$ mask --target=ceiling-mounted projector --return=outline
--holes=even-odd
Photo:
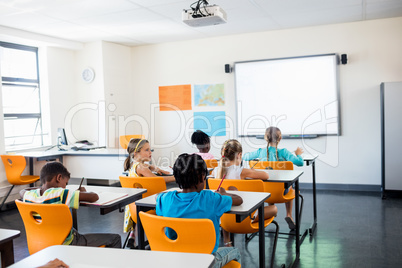
[[[184,9],[182,14],[182,18],[183,22],[190,26],[194,27],[198,27],[214,25],[222,24],[227,22],[227,17],[226,13],[223,9],[216,5],[212,5],[210,6],[205,6],[198,9]]]

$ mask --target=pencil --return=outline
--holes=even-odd
[[[250,169],[253,169],[255,165],[256,167],[257,163],[261,160],[259,158],[257,161]]]
[[[221,185],[226,175],[225,173],[224,176],[223,176],[221,181],[217,189],[218,192],[219,190]]]
[[[83,177],[78,188],[79,191],[81,187],[84,180],[84,177]]]

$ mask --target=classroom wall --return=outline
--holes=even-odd
[[[402,18],[388,19],[236,35],[130,48],[101,41],[72,48],[47,47],[47,57],[49,101],[52,139],[56,139],[56,128],[71,124],[73,137],[68,137],[73,142],[79,139],[86,139],[98,142],[106,142],[111,147],[118,147],[117,138],[120,134],[145,134],[155,149],[153,162],[164,166],[171,165],[179,153],[196,151],[189,141],[192,130],[192,111],[174,112],[158,112],[158,87],[167,85],[225,83],[226,105],[222,108],[228,117],[227,137],[212,137],[212,153],[219,158],[220,145],[228,138],[236,138],[235,127],[235,109],[234,74],[224,74],[224,64],[240,61],[331,53],[348,54],[349,64],[340,66],[340,75],[342,136],[309,140],[302,144],[300,140],[283,140],[280,145],[293,150],[298,146],[304,147],[306,151],[321,154],[317,166],[317,183],[380,185],[379,86],[381,82],[402,81],[402,50]],[[264,140],[242,139],[244,152],[265,146]],[[81,80],[81,72],[87,66],[92,67],[96,74],[94,82],[87,84]],[[301,181],[310,182],[310,168],[303,168],[305,174]],[[4,168],[0,166],[0,181],[5,180]],[[0,123],[0,139],[3,134],[3,119]],[[104,109],[98,109],[103,102]]]
[[[128,128],[131,126],[128,122],[130,119],[124,116],[133,113],[132,104],[135,100],[135,95],[133,90],[131,90],[131,51],[130,47],[112,43],[103,42],[102,59],[103,57],[104,86],[105,94],[106,118],[105,122],[106,128],[107,143],[109,147],[119,148],[119,143],[118,139],[120,135],[125,135],[126,128],[128,133],[132,130]]]
[[[402,30],[402,17],[395,18],[294,29],[246,34],[145,46],[132,48],[132,74],[133,86],[131,90],[135,92],[136,98],[132,113],[139,113],[149,123],[150,138],[155,151],[153,156],[157,162],[168,155],[171,161],[179,153],[197,151],[191,145],[188,140],[193,130],[185,126],[191,119],[193,111],[185,111],[181,113],[152,111],[150,104],[158,104],[158,87],[167,85],[224,83],[226,92],[226,115],[235,122],[234,74],[225,74],[224,64],[240,61],[332,53],[348,54],[348,65],[340,65],[340,94],[342,135],[338,137],[322,137],[303,143],[299,140],[283,140],[279,146],[293,150],[298,146],[304,147],[307,152],[321,154],[317,166],[317,183],[380,185],[380,125],[379,86],[382,81],[402,81]],[[245,152],[265,146],[264,141],[251,139],[242,141]],[[217,158],[220,154],[219,149],[225,138],[236,138],[236,134],[232,132],[225,137],[214,138],[212,152]],[[301,181],[310,182],[309,169],[305,168],[305,174]],[[136,134],[142,131],[140,127],[135,126]]]

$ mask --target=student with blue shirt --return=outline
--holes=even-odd
[[[243,160],[248,161],[255,159],[259,159],[259,161],[291,161],[294,165],[299,166],[303,166],[304,162],[302,156],[303,151],[299,146],[295,151],[295,155],[285,148],[278,149],[278,145],[282,138],[280,129],[276,127],[268,127],[265,132],[264,138],[267,142],[267,148],[261,148],[255,151],[243,154]],[[285,203],[286,211],[286,215],[285,219],[290,229],[295,229],[296,227],[293,220],[292,215],[293,200]],[[289,191],[289,187],[284,193],[285,194]]]
[[[223,188],[220,188],[219,193],[208,190],[203,190],[205,181],[208,174],[207,168],[205,163],[201,156],[194,154],[181,154],[176,161],[173,168],[173,172],[176,182],[183,191],[172,191],[159,194],[156,201],[156,214],[160,216],[179,218],[195,218],[210,219],[214,224],[216,236],[216,243],[212,253],[215,257],[215,267],[221,267],[233,260],[240,262],[241,256],[239,250],[233,247],[219,247],[220,228],[219,223],[220,218],[223,214],[231,209],[232,205],[235,206],[241,205],[243,201],[241,197],[237,195],[227,193]],[[175,239],[176,233],[172,230],[167,229],[167,236],[171,239]]]

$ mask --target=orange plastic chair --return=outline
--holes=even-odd
[[[119,139],[120,146],[124,149],[127,149],[128,145],[128,143],[129,143],[131,139],[143,139],[146,137],[143,135],[122,135],[124,136],[120,136]]]
[[[252,218],[248,217],[240,223],[236,222],[236,214],[224,214],[221,218],[221,227],[225,230],[230,233],[234,233],[245,234],[245,239],[247,244],[258,232],[259,230],[259,222],[252,222]],[[246,180],[224,179],[221,185],[226,191],[230,186],[236,187],[239,191],[260,192],[264,192],[264,182],[261,180]],[[274,260],[279,230],[279,226],[275,220],[274,222],[274,217],[264,220],[264,229],[271,223],[275,224],[276,228],[273,248],[271,260],[271,267],[273,267]],[[219,185],[222,179],[209,179],[209,184],[211,189],[215,190]],[[253,234],[249,237],[247,237],[247,234]],[[255,213],[253,211],[253,216]]]
[[[31,255],[43,249],[53,245],[61,245],[64,241],[71,230],[73,223],[72,217],[68,206],[64,204],[42,204],[26,203],[16,199],[16,204],[25,226],[28,248]],[[33,217],[33,214],[39,214],[42,220],[38,220]]]
[[[33,183],[39,180],[39,176],[27,175],[21,175],[24,170],[25,170],[26,166],[26,161],[24,156],[18,155],[1,155],[2,160],[5,168],[7,180],[12,186],[8,192],[2,203],[0,207],[0,212],[8,197],[12,191],[15,185],[24,185]]]
[[[285,203],[294,199],[295,197],[295,191],[293,188],[289,188],[289,190],[285,196],[284,193],[285,187],[283,183],[269,182],[269,180],[264,183],[265,192],[271,193],[271,197],[265,201],[268,203]],[[261,169],[265,169],[270,168],[274,170],[293,170],[294,168],[292,161],[262,161],[255,163],[258,161],[250,161],[249,164],[251,168],[254,165],[254,169],[258,166]],[[299,221],[301,221],[303,207],[304,201],[304,197],[300,194],[299,194],[301,201],[299,215]]]
[[[215,159],[206,159],[208,160],[203,160],[206,162],[207,168],[214,168],[218,166],[218,161]]]
[[[163,177],[135,177],[119,176],[120,183],[123,188],[138,188],[147,189],[147,192],[142,194],[143,198],[159,193],[166,190],[166,183]],[[132,220],[137,224],[137,212],[135,203],[128,204]],[[130,232],[128,235],[123,245],[123,249],[126,246]]]
[[[160,251],[178,252],[197,253],[212,253],[215,246],[216,240],[215,228],[212,221],[208,219],[196,219],[178,218],[164,217],[141,212],[139,212],[144,231],[148,239],[151,250]],[[167,227],[173,229],[177,234],[177,240],[172,240],[167,237],[165,233],[165,228]],[[234,267],[241,267],[240,262],[232,261],[224,266],[225,268]]]

